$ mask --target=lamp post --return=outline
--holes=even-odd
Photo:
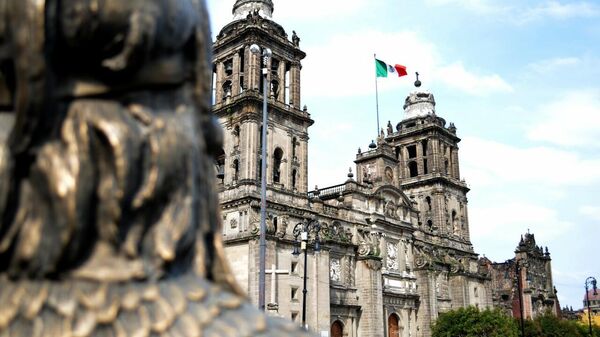
[[[266,153],[267,143],[267,107],[268,85],[268,62],[272,54],[270,48],[264,48],[262,51],[262,65],[263,87],[263,105],[262,132],[261,169],[261,204],[260,225],[259,248],[259,293],[258,295],[259,309],[265,311],[265,280],[266,258],[266,165],[267,157]],[[250,45],[250,51],[254,54],[260,53],[261,49],[257,44]]]
[[[589,295],[589,286],[591,283],[593,290],[593,295],[597,295],[597,282],[595,278],[593,277],[588,277],[585,282],[586,298],[588,313],[589,333],[590,337],[593,337],[591,314]]]
[[[316,220],[310,220],[304,223],[299,223],[295,225],[293,232],[295,240],[294,251],[291,253],[297,257],[300,253],[298,243],[300,243],[300,249],[304,252],[303,292],[302,313],[302,325],[304,329],[308,330],[306,323],[306,309],[307,281],[307,259],[308,243],[311,235],[313,237],[314,245],[314,251],[316,252],[320,251],[320,239],[319,234],[321,230],[321,224]],[[300,236],[300,242],[298,240]]]

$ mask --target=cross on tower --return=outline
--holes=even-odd
[[[276,269],[276,265],[272,264],[270,269],[265,270],[266,275],[267,274],[271,274],[271,295],[270,304],[276,304],[276,275],[279,274],[289,274],[289,270],[284,270]]]

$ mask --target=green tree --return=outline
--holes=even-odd
[[[473,307],[467,307],[454,310],[441,314],[432,327],[432,337],[518,337],[518,326],[514,319],[497,309],[492,311],[488,309],[481,311],[477,308]]]
[[[552,313],[548,312],[537,316],[534,320],[526,320],[524,328],[525,332],[525,337],[589,337],[588,327],[587,325],[583,326],[580,322],[561,319],[555,316]],[[594,337],[600,337],[600,332],[598,327],[594,327]],[[516,324],[520,324],[518,320],[516,320]]]

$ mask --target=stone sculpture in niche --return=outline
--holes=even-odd
[[[0,93],[10,101],[1,105],[0,113],[15,121],[0,145],[0,335],[21,336],[305,336],[305,332],[290,322],[268,319],[242,296],[224,258],[214,182],[214,155],[221,147],[221,131],[210,110],[211,43],[204,1],[196,0],[4,0],[0,2]]]

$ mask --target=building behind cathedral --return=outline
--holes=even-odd
[[[291,38],[282,27],[272,20],[274,6],[271,0],[237,0],[233,9],[233,20],[220,31],[214,44],[214,111],[224,129],[225,139],[223,150],[217,161],[224,236],[226,251],[238,281],[254,303],[258,303],[261,142],[263,94],[268,95],[267,156],[267,191],[266,308],[269,313],[301,322],[304,269],[307,273],[307,326],[322,336],[377,336],[426,337],[431,335],[431,324],[441,312],[472,305],[480,308],[501,307],[513,313],[515,274],[508,272],[517,261],[522,264],[521,274],[536,277],[536,288],[527,283],[522,289],[529,318],[544,308],[556,308],[548,252],[527,246],[519,253],[520,243],[514,261],[498,264],[479,258],[470,241],[467,195],[468,188],[460,173],[457,128],[436,113],[434,95],[418,88],[406,98],[403,118],[394,125],[390,123],[370,148],[356,154],[355,168],[350,170],[347,180],[338,185],[314,190],[308,190],[308,151],[309,127],[315,122],[301,101],[301,61],[306,55],[300,48],[300,40],[294,31]],[[321,249],[316,253],[312,244],[308,246],[308,263],[292,254],[296,246],[294,231],[308,221],[321,223]],[[262,57],[249,51],[252,44],[271,49],[273,54],[267,65],[268,93],[263,93]],[[524,257],[533,262],[524,263]]]

